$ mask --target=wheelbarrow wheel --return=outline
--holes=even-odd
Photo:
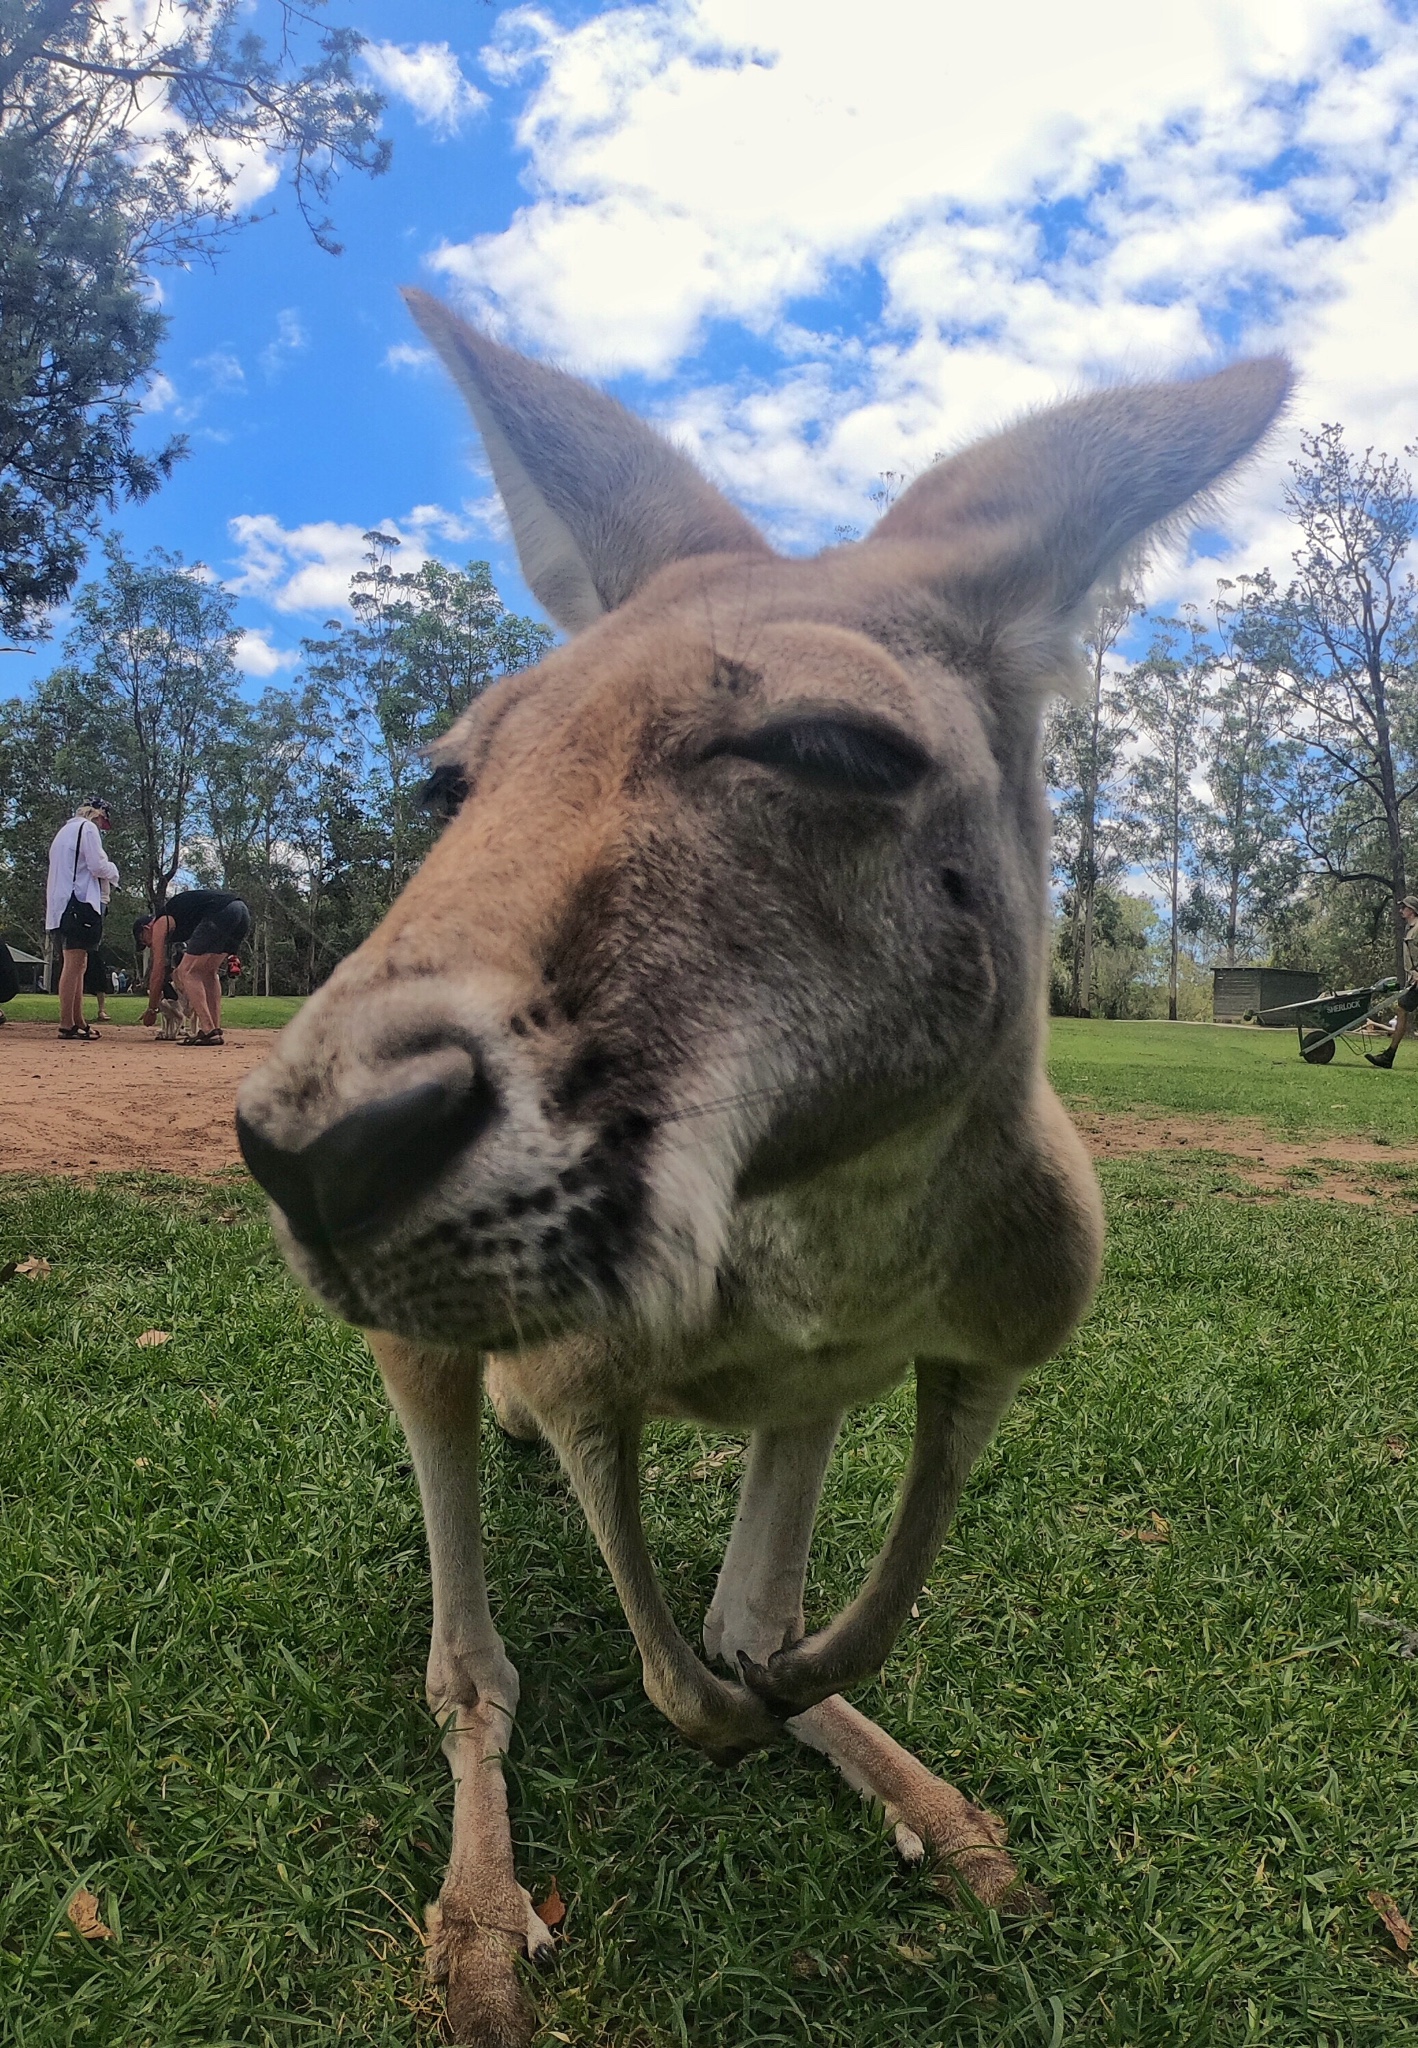
[[[1333,1060],[1335,1052],[1335,1040],[1325,1032],[1315,1031],[1301,1037],[1301,1056],[1309,1064],[1328,1064]]]

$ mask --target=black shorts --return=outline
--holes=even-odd
[[[1399,1007],[1411,1014],[1418,1010],[1418,983],[1407,985],[1398,995],[1397,1000]]]
[[[220,911],[203,918],[186,941],[183,949],[186,956],[199,955],[226,954],[237,950],[249,933],[251,926],[250,912],[246,903],[238,899],[227,905]]]

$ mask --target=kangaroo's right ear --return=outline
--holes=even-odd
[[[968,595],[987,625],[1028,614],[1075,625],[1093,587],[1117,574],[1121,563],[1153,533],[1191,512],[1265,436],[1285,404],[1293,379],[1284,357],[1250,359],[1195,380],[1106,389],[1035,414],[926,471],[884,516],[867,540],[872,548],[903,541],[940,549],[941,562],[973,560]]]
[[[625,601],[662,566],[689,556],[725,552],[765,555],[772,551],[750,523],[665,439],[611,398],[565,373],[540,365],[477,332],[434,296],[409,288],[403,295],[414,317],[455,378],[474,416],[512,528],[523,572],[535,595],[564,629],[574,633]]]

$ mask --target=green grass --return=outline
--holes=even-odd
[[[1349,1135],[1405,1144],[1418,1143],[1418,1049],[1405,1044],[1391,1072],[1375,1070],[1341,1046],[1329,1067],[1308,1066],[1299,1059],[1295,1032],[1225,1027],[1054,1019],[1051,1024],[1049,1066],[1055,1086],[1069,1105],[1114,1112],[1167,1111],[1194,1116],[1234,1115],[1255,1118],[1275,1130],[1293,1136]]]
[[[302,997],[262,997],[237,995],[223,997],[222,1022],[234,1028],[281,1028],[301,1006]],[[59,1014],[58,996],[22,995],[5,1004],[5,1015],[20,1020],[57,1022]],[[145,995],[109,996],[107,1004],[111,1019],[115,1024],[138,1026],[146,1005]],[[95,1008],[94,998],[85,998],[85,1015],[92,1021]]]
[[[1364,1896],[1384,1889],[1418,1919],[1418,1665],[1357,1616],[1372,1609],[1418,1624],[1418,1386],[1413,1378],[1412,1219],[1299,1200],[1263,1207],[1218,1196],[1214,1161],[1110,1168],[1111,1264],[1097,1312],[1073,1346],[1027,1389],[978,1473],[928,1593],[867,1705],[931,1761],[1008,1816],[1027,1875],[1051,1888],[1057,1915],[1018,1934],[956,1909],[895,1865],[877,1825],[823,1764],[792,1750],[719,1773],[676,1739],[624,1674],[634,1652],[601,1564],[554,1467],[490,1440],[487,1489],[494,1599],[525,1686],[511,1772],[520,1869],[539,1898],[554,1875],[570,1908],[561,1956],[537,1987],[548,2039],[588,2048],[1067,2048],[1396,2048],[1418,2028],[1418,1988]],[[430,1605],[414,1483],[360,1342],[303,1301],[275,1255],[252,1188],[127,1178],[88,1189],[35,1180],[0,1198],[0,1260],[37,1253],[53,1271],[0,1286],[1,1667],[7,1708],[0,1881],[0,2040],[17,2048],[225,2048],[225,2044],[431,2044],[440,2037],[414,1928],[447,1854],[449,1787],[420,1695]],[[732,1514],[735,1460],[706,1467],[696,1432],[663,1426],[647,1448],[650,1533],[685,1627],[703,1610]],[[830,1479],[814,1610],[841,1600],[881,1537],[909,1428],[901,1398],[853,1422]],[[81,1943],[63,1916],[78,1883],[96,1892],[115,1940]],[[135,1347],[149,1326],[173,1332],[164,1348]]]

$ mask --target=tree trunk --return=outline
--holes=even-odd
[[[1082,894],[1082,956],[1077,941],[1080,907],[1076,890],[1074,964],[1071,1006],[1074,1015],[1088,1016],[1091,1012],[1091,982],[1097,874],[1096,837],[1101,719],[1101,683],[1105,650],[1101,630],[1093,664],[1093,688],[1089,745],[1083,782],[1078,881]]]

